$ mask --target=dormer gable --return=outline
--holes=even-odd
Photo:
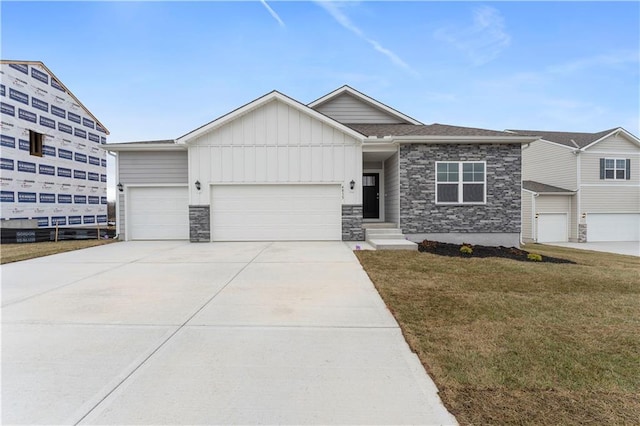
[[[422,123],[366,95],[346,85],[310,103],[308,106],[323,114],[328,116],[341,123],[356,124],[422,124]]]

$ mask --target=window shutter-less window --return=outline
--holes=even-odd
[[[626,180],[630,180],[630,173],[631,165],[631,161],[630,159],[626,159]]]
[[[605,160],[604,158],[600,158],[600,179],[605,179]]]

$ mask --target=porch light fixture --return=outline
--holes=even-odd
[[[118,183],[117,185],[117,189],[118,187],[119,192],[123,192],[123,185],[122,183]]]
[[[201,185],[198,179],[197,181],[196,179],[195,186],[198,191],[201,189]]]
[[[351,180],[350,183],[350,189],[353,190],[354,190],[355,185],[355,181],[353,180]]]

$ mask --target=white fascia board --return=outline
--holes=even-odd
[[[422,125],[423,123],[408,116],[374,99],[354,89],[347,85],[341,87],[318,99],[308,104],[308,107],[314,108],[332,99],[345,93],[347,93],[383,111],[411,124]]]
[[[538,196],[538,193],[534,191],[527,189],[523,187],[521,189],[522,191],[530,193],[534,195],[534,196]]]
[[[379,152],[396,151],[398,144],[393,142],[381,141],[374,141],[366,139],[362,146],[363,152]]]
[[[371,140],[381,140],[389,142],[404,143],[440,144],[484,144],[488,143],[495,144],[515,144],[513,143],[525,144],[540,140],[536,137],[524,136],[400,136],[396,137],[390,136],[382,138],[376,138]]]
[[[540,195],[561,196],[573,196],[577,194],[577,192],[576,191],[572,191],[570,192],[541,192],[537,193]]]
[[[125,151],[183,151],[187,149],[187,147],[183,145],[171,144],[160,144],[146,143],[142,144],[134,143],[125,143],[121,144],[107,144],[103,145],[103,148],[108,151],[118,152]]]
[[[634,135],[624,129],[620,127],[610,133],[582,148],[581,150],[584,151],[596,144],[603,141],[612,136],[614,136],[620,133],[626,137],[632,142],[640,146],[640,139]]]
[[[73,99],[82,107],[89,116],[105,130],[107,136],[110,134],[109,130],[105,127],[77,97],[66,86],[43,62],[39,61],[31,61],[9,60],[0,60],[0,63],[5,64],[14,64],[35,65],[40,66],[52,77],[60,84],[71,97]]]
[[[365,136],[358,132],[321,113],[320,113],[297,101],[277,91],[273,91],[220,117],[211,122],[184,135],[175,140],[177,144],[185,144],[234,120],[266,104],[275,100],[279,101],[303,113],[311,116],[315,119],[337,129],[361,142],[364,140]]]

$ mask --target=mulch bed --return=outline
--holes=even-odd
[[[539,255],[542,260],[532,260],[529,256],[530,252],[514,247],[473,245],[469,244],[455,244],[425,240],[418,245],[418,251],[453,257],[481,258],[492,257],[499,257],[522,261],[534,262],[565,263],[576,264],[570,260]],[[460,251],[462,246],[466,246],[471,249],[471,253],[467,254]]]

